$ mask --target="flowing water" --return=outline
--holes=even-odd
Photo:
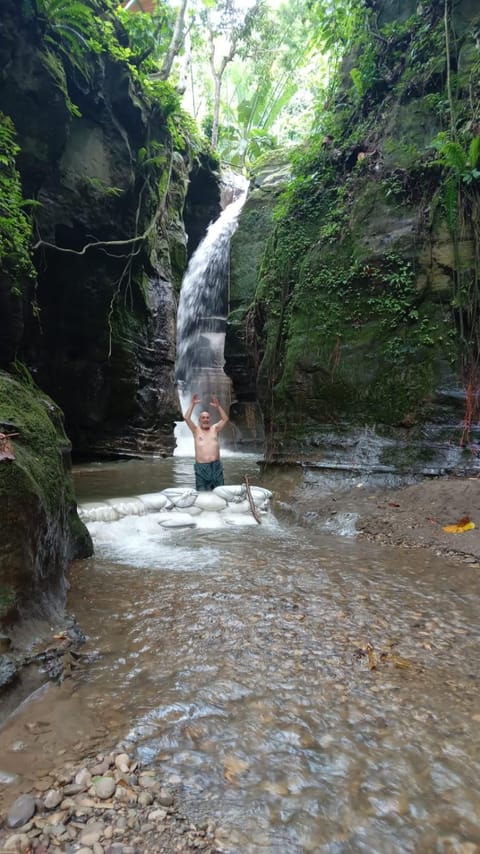
[[[235,200],[226,206],[217,220],[210,225],[205,237],[191,258],[181,286],[177,323],[176,375],[182,412],[188,408],[193,394],[199,394],[200,402],[194,411],[196,416],[203,410],[208,409],[212,396],[216,396],[227,413],[230,408],[232,392],[230,378],[224,373],[224,348],[227,317],[229,309],[230,249],[231,239],[238,225],[238,218],[245,202],[248,183],[238,175],[231,188]],[[224,444],[234,447],[237,439],[233,425],[229,424],[223,435]],[[213,421],[219,420],[215,411]]]
[[[131,517],[95,527],[96,557],[74,564],[69,604],[86,634],[90,661],[60,687],[50,685],[0,732],[1,766],[27,777],[54,763],[120,737],[145,761],[159,766],[191,817],[212,816],[223,829],[223,850],[251,854],[434,852],[472,854],[480,844],[480,694],[479,594],[476,570],[430,554],[384,547],[289,524],[278,509],[288,498],[289,484],[276,479],[273,512],[256,528],[155,531],[153,517]],[[84,466],[75,472],[79,498],[84,501],[156,491],[176,483],[190,485],[192,459],[177,459]],[[225,457],[226,483],[241,482],[245,473],[263,486],[254,457]]]

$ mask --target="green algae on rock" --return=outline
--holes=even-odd
[[[2,534],[0,552],[0,622],[5,625],[27,615],[50,618],[63,612],[66,592],[65,572],[70,561],[77,557],[85,557],[93,552],[89,534],[77,515],[70,469],[70,444],[63,430],[62,414],[54,402],[32,384],[27,385],[0,371],[0,431],[19,434],[12,440],[16,459],[0,461],[0,514],[2,521]]]

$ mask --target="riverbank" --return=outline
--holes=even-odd
[[[409,548],[429,549],[445,556],[455,556],[472,565],[480,565],[480,477],[460,478],[426,479],[420,482],[399,488],[371,488],[359,478],[358,483],[348,488],[331,489],[323,495],[310,491],[307,499],[298,493],[295,502],[289,507],[298,520],[305,524],[332,531],[346,529],[360,536],[380,543]],[[448,533],[443,528],[467,519],[474,523],[475,527],[460,533]]]

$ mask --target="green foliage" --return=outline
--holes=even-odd
[[[173,9],[165,3],[157,2],[151,14],[133,14],[121,8],[117,10],[118,17],[128,35],[131,55],[130,60],[132,64],[144,73],[158,72],[160,62],[167,50],[172,34],[174,22],[174,16]]]
[[[86,50],[89,46],[89,39],[95,36],[98,27],[96,18],[91,8],[86,4],[77,0],[35,0],[40,22],[43,26],[45,43],[51,49],[61,54],[63,59],[68,61],[83,72],[86,67],[82,61]]]
[[[0,264],[4,272],[15,282],[20,280],[25,276],[33,278],[34,274],[30,251],[31,237],[31,224],[24,211],[25,202],[22,197],[19,173],[15,170],[15,159],[19,149],[15,141],[15,129],[10,119],[0,114]],[[19,289],[18,285],[14,284],[15,294]]]

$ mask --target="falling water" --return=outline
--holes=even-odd
[[[192,394],[197,393],[202,398],[198,409],[207,408],[211,395],[216,395],[224,408],[228,409],[230,402],[230,381],[224,372],[224,346],[228,305],[229,262],[231,238],[237,227],[239,215],[246,198],[246,182],[243,182],[240,196],[225,208],[217,221],[209,226],[206,236],[192,257],[183,281],[180,297],[177,325],[177,350],[176,373],[182,410],[186,407]]]

